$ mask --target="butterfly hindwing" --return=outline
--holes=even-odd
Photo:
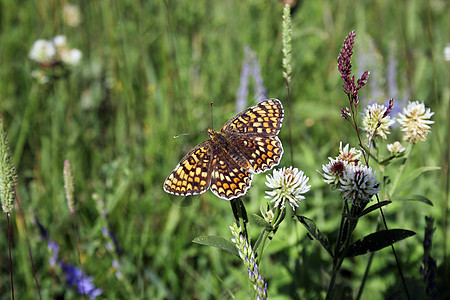
[[[217,196],[226,200],[230,200],[245,194],[248,188],[250,187],[253,175],[247,170],[241,167],[228,155],[221,149],[218,149],[213,158],[211,177],[211,191]]]
[[[211,179],[212,146],[211,144],[211,140],[208,140],[199,144],[186,155],[174,169],[170,175],[167,178],[163,186],[165,191],[177,195],[183,195],[183,196],[199,194],[204,192],[209,188]]]
[[[230,135],[229,139],[239,152],[242,153],[249,163],[252,169],[256,174],[270,169],[278,164],[283,154],[283,148],[281,142],[277,136],[269,137],[250,136],[234,135]]]

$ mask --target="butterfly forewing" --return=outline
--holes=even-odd
[[[221,149],[216,149],[213,159],[211,178],[211,191],[217,196],[224,199],[229,200],[245,194],[247,190],[251,185],[252,175],[249,171],[241,167],[226,153]]]
[[[221,132],[244,134],[263,136],[273,136],[278,134],[281,128],[284,115],[282,104],[278,99],[269,99],[249,108],[238,114],[227,122],[222,128]]]
[[[212,145],[210,140],[208,140],[199,144],[186,155],[175,168],[165,181],[164,186],[164,191],[177,195],[183,195],[183,196],[199,194],[205,191],[209,188],[211,179]]]

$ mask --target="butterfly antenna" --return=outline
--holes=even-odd
[[[211,107],[210,111],[211,117],[211,129],[215,128],[213,126],[213,111],[212,106],[213,108],[213,102],[210,103]]]
[[[193,134],[203,133],[206,131],[201,131],[197,132],[189,133],[184,133],[176,135],[173,137],[174,139],[179,137],[182,136],[192,135]]]

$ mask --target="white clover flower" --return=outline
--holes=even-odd
[[[345,170],[347,169],[348,163],[347,161],[339,159],[334,159],[330,158],[330,162],[327,164],[322,166],[323,173],[321,174],[323,177],[323,181],[328,184],[337,185],[339,184],[340,180],[344,175]]]
[[[80,10],[78,6],[74,4],[72,4],[68,3],[64,5],[63,10],[63,21],[68,25],[72,27],[78,27],[81,22],[81,17]]]
[[[272,200],[269,202],[275,202],[274,208],[275,207],[285,208],[285,203],[287,200],[294,210],[305,197],[301,195],[309,191],[311,186],[306,185],[309,179],[308,177],[304,175],[304,172],[292,167],[286,168],[285,167],[273,171],[273,176],[269,174],[266,177],[266,185],[273,190],[271,191],[266,191],[267,196],[264,198]]]
[[[343,149],[342,146],[342,142],[340,142],[339,152],[339,156],[335,159],[340,159],[349,163],[357,163],[362,154],[361,150],[358,150],[354,148],[350,148],[349,150],[349,144],[347,144]]]
[[[365,112],[363,120],[363,127],[367,134],[368,138],[373,138],[380,137],[387,140],[387,134],[391,134],[389,128],[395,121],[390,119],[389,115],[385,116],[387,109],[384,105],[380,105],[375,103],[365,108]]]
[[[67,38],[63,35],[56,35],[52,40],[53,43],[57,50],[63,48],[67,48]]]
[[[379,186],[380,182],[377,182],[376,172],[373,172],[371,167],[368,167],[362,164],[349,164],[345,172],[344,176],[340,180],[340,185],[338,189],[341,193],[343,198],[346,200],[352,201],[352,203],[356,205],[360,205],[366,202],[371,201],[371,197],[380,191]]]
[[[40,70],[34,70],[31,72],[31,76],[36,79],[39,84],[45,84],[49,82],[49,78],[44,71]]]
[[[389,152],[395,155],[398,155],[405,151],[406,148],[399,142],[397,141],[392,144],[388,144],[387,147]]]
[[[56,53],[56,50],[53,43],[50,41],[39,39],[33,45],[31,49],[29,54],[29,58],[39,63],[48,63],[53,61],[55,57]]]
[[[444,58],[446,61],[450,61],[450,42],[444,49]]]
[[[82,53],[80,50],[76,49],[66,49],[62,51],[61,51],[60,55],[61,57],[61,61],[66,64],[68,65],[75,66],[79,65],[80,62],[82,57]]]
[[[419,141],[425,141],[427,136],[430,131],[430,126],[427,124],[433,124],[434,121],[429,120],[434,113],[429,109],[425,107],[424,102],[420,103],[418,101],[410,102],[407,107],[403,109],[403,113],[400,113],[397,120],[401,127],[401,131],[405,132],[402,139],[409,142],[416,143]]]

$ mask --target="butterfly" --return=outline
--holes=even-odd
[[[164,191],[172,194],[184,196],[200,194],[210,189],[217,197],[228,200],[244,195],[251,185],[253,174],[257,174],[271,169],[279,163],[283,153],[282,143],[277,136],[281,128],[284,115],[283,107],[281,101],[277,99],[267,99],[241,112],[226,122],[219,132],[208,128],[209,139],[199,144],[186,154],[166,179],[163,186]]]

